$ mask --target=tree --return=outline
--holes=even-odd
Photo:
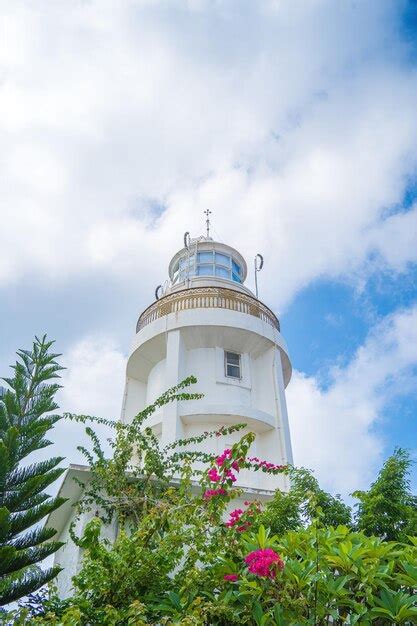
[[[59,371],[63,369],[55,360],[59,355],[49,351],[53,343],[44,336],[41,340],[36,337],[31,350],[19,350],[13,377],[3,379],[10,389],[3,390],[0,399],[0,607],[35,591],[58,574],[60,570],[57,566],[42,571],[36,564],[56,551],[62,544],[51,540],[55,533],[54,529],[41,527],[39,523],[52,511],[58,508],[65,500],[61,498],[51,498],[44,490],[60,476],[64,469],[57,467],[64,457],[54,457],[48,460],[27,464],[28,455],[51,444],[44,436],[61,417],[52,413],[58,407],[53,398],[60,385],[50,381],[59,377]]]
[[[412,463],[408,452],[398,447],[394,453],[384,464],[377,478],[368,491],[356,491],[352,495],[359,500],[355,517],[357,529],[368,535],[376,535],[386,540],[399,541],[407,541],[407,536],[417,534],[417,498],[411,492],[409,476]]]
[[[340,525],[351,526],[351,508],[341,500],[339,495],[334,496],[321,489],[317,480],[310,471],[303,468],[292,468],[289,473],[291,480],[291,488],[289,492],[276,491],[272,500],[266,505],[266,509],[260,518],[260,522],[270,527],[273,532],[279,535],[287,531],[300,529],[311,523],[313,519],[320,518],[320,524],[326,527],[331,526],[336,527]]]

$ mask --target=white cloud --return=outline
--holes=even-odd
[[[58,400],[61,412],[68,412],[95,416],[115,420],[119,418],[122,405],[126,360],[120,349],[111,338],[100,336],[90,336],[80,340],[70,348],[63,361],[67,369],[63,373],[61,382],[63,386],[58,395]],[[84,445],[89,447],[89,441],[84,433],[85,427],[77,423],[62,419],[56,426],[53,432],[54,451],[48,450],[48,454],[58,454],[66,457],[66,464],[79,462],[85,464],[85,458],[76,449],[77,445]],[[99,435],[106,449],[105,439],[113,434],[113,430],[90,423]]]
[[[180,243],[183,230],[202,231],[202,210],[208,206],[214,209],[214,229],[251,258],[258,251],[267,252],[262,295],[283,307],[296,291],[318,276],[358,275],[365,270],[367,255],[376,247],[381,265],[400,271],[416,256],[416,213],[380,220],[384,209],[401,201],[406,178],[415,171],[417,83],[415,73],[406,63],[404,45],[398,38],[399,9],[395,2],[363,3],[360,11],[353,5],[339,6],[327,0],[304,3],[265,2],[256,4],[197,2],[101,2],[83,3],[5,3],[7,45],[0,54],[2,81],[0,86],[1,182],[2,221],[9,226],[0,230],[0,284],[14,283],[28,276],[62,282],[72,276],[88,276],[90,272],[115,273],[120,281],[131,281],[139,269],[146,269],[145,287],[163,281],[167,261]],[[149,198],[165,203],[166,211],[153,221],[149,214]],[[408,246],[403,246],[393,235],[408,232]]]
[[[417,79],[398,25],[402,5],[394,0],[356,4],[319,0],[308,2],[214,2],[207,0],[33,2],[10,0],[3,3],[5,44],[0,49],[0,213],[0,286],[45,283],[49,287],[113,276],[128,289],[141,291],[134,306],[148,305],[144,295],[165,278],[165,267],[188,229],[195,235],[203,230],[202,210],[212,208],[214,233],[239,248],[249,260],[258,252],[265,253],[265,268],[260,277],[260,295],[275,307],[285,307],[297,291],[319,277],[347,277],[361,285],[370,273],[381,270],[400,272],[417,261],[417,208],[391,216],[388,211],[401,203],[406,183],[416,174],[417,136]],[[398,314],[376,329],[347,368],[335,371],[331,387],[323,392],[316,379],[296,373],[288,392],[297,461],[318,469],[322,478],[341,490],[350,490],[371,472],[383,446],[371,432],[386,399],[385,382],[400,372],[399,384],[406,384],[408,363],[415,362],[414,344],[400,339],[412,333],[413,312]],[[107,337],[90,336],[77,343],[66,356],[69,368],[61,398],[64,409],[117,417],[122,400],[124,356]],[[61,451],[74,461],[74,441],[83,436],[62,423],[56,429]],[[152,214],[153,202],[166,208]]]
[[[287,390],[288,402],[295,464],[309,467],[315,470],[323,485],[332,490],[346,494],[355,489],[367,486],[375,474],[377,467],[382,460],[382,452],[386,452],[385,445],[391,452],[395,442],[386,442],[375,434],[374,427],[381,418],[385,405],[395,397],[407,393],[416,382],[414,369],[417,364],[417,305],[411,308],[391,315],[377,325],[346,367],[332,369],[330,386],[323,389],[316,378],[296,372]]]
[[[369,247],[380,254],[386,267],[398,271],[402,271],[408,264],[417,263],[417,204],[415,203],[407,212],[393,215],[371,233],[369,237]]]
[[[64,362],[66,369],[63,374],[63,387],[60,400],[63,410],[78,413],[96,415],[110,419],[118,419],[121,411],[123,388],[125,377],[126,358],[111,338],[98,336],[91,336],[78,341],[65,356]]]

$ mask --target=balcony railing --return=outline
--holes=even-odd
[[[235,290],[221,287],[203,287],[199,288],[191,288],[175,292],[163,297],[155,302],[150,306],[140,315],[136,328],[136,332],[138,332],[150,323],[169,314],[187,310],[202,308],[220,308],[245,313],[259,318],[268,323],[279,331],[280,327],[279,321],[273,312],[266,306],[255,298]]]

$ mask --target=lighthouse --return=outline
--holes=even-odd
[[[291,377],[291,363],[277,317],[245,284],[248,272],[247,263],[239,250],[210,238],[210,224],[208,213],[206,236],[191,238],[186,232],[183,246],[170,260],[166,283],[156,289],[154,302],[140,314],[127,364],[126,379],[121,418],[126,423],[169,388],[193,374],[197,379],[195,390],[203,394],[203,399],[167,404],[154,413],[147,423],[163,445],[235,424],[246,424],[245,429],[223,438],[209,439],[198,447],[204,452],[220,453],[224,447],[229,447],[246,432],[255,432],[256,439],[251,450],[251,455],[282,465],[293,462],[285,394],[285,389]],[[247,470],[240,472],[238,485],[253,492],[288,488],[286,475],[271,476]]]
[[[235,424],[244,424],[245,428],[222,437],[207,438],[197,446],[203,452],[218,454],[238,441],[244,433],[253,432],[256,436],[250,454],[278,465],[293,463],[285,394],[285,389],[291,378],[291,363],[277,316],[246,285],[248,266],[242,254],[232,246],[215,240],[210,235],[210,220],[207,212],[206,235],[195,238],[185,234],[182,248],[172,256],[164,285],[156,288],[154,301],[139,316],[127,363],[125,385],[120,419],[126,424],[168,389],[193,374],[196,378],[195,391],[204,394],[201,399],[166,404],[150,416],[146,424],[164,446],[177,440],[191,438]],[[82,550],[70,540],[70,530],[75,518],[74,505],[81,496],[81,483],[89,480],[89,467],[71,464],[58,493],[68,501],[49,515],[47,525],[57,529],[56,539],[65,543],[55,554],[55,563],[64,568],[56,580],[60,596],[65,597],[71,593],[71,579],[81,566]],[[284,474],[272,475],[245,469],[239,472],[237,484],[243,491],[243,496],[236,499],[265,500],[271,497],[275,489],[289,490],[288,477]],[[92,514],[84,513],[76,518],[76,534],[81,535]],[[113,524],[103,528],[103,535],[113,542],[117,534],[117,527]],[[260,267],[255,263],[255,274]]]

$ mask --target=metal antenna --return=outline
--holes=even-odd
[[[212,212],[208,209],[207,208],[204,212],[207,218],[206,221],[207,238],[211,237],[210,236],[210,219],[209,217]]]
[[[255,282],[256,298],[258,298],[258,286],[257,275],[259,271],[263,268],[264,260],[263,256],[261,254],[257,254],[255,257],[254,262],[255,278]]]

